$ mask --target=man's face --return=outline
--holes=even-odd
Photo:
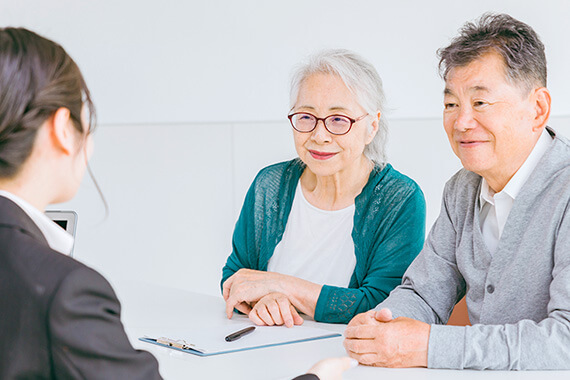
[[[536,115],[535,105],[530,92],[508,81],[502,56],[495,52],[489,52],[466,66],[454,68],[448,73],[444,95],[444,126],[452,148],[466,169],[483,176],[490,184],[503,184],[493,190],[500,191],[524,162],[532,150],[538,137],[533,128],[533,121]]]

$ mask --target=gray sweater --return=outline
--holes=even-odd
[[[440,215],[432,228],[422,251],[405,273],[403,281],[377,309],[390,308],[395,317],[406,316],[431,324],[428,353],[428,368],[525,370],[530,369],[570,369],[570,142],[563,137],[555,136],[550,146],[517,196],[495,253],[491,256],[482,238],[479,220],[479,197],[481,177],[463,169],[451,178],[445,188]],[[444,326],[454,306],[465,294],[472,327]]]

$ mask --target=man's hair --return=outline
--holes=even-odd
[[[452,40],[450,45],[437,51],[440,60],[439,65],[440,74],[445,81],[451,69],[467,65],[490,52],[496,52],[502,57],[505,64],[506,76],[511,83],[520,85],[529,90],[536,86],[545,87],[547,83],[547,72],[545,52],[544,46],[536,32],[528,25],[506,14],[484,13],[476,22],[467,22],[460,30],[460,34]]]

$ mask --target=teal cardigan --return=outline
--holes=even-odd
[[[422,191],[414,181],[398,172],[389,164],[384,167],[375,165],[363,190],[355,199],[355,210],[352,237],[355,247],[356,264],[348,288],[324,285],[317,301],[314,319],[321,322],[336,323],[348,323],[356,314],[369,310],[385,299],[400,282],[405,270],[421,250],[425,235],[425,201]],[[265,271],[276,246],[281,241],[292,205],[297,184],[305,166],[299,158],[266,167],[259,172],[248,192],[233,234],[233,250],[223,269],[222,283],[241,268],[246,268]]]

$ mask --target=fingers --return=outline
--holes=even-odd
[[[260,319],[266,324],[266,325],[271,326],[275,325],[275,322],[272,316],[268,310],[265,306],[266,305],[258,305],[260,304],[256,305],[255,310]]]
[[[228,319],[231,319],[233,315],[234,306],[238,303],[230,299],[227,300],[226,301],[226,314]]]
[[[372,321],[374,320],[374,315],[375,311],[373,310],[369,310],[369,311],[357,315],[349,322],[348,326],[355,326],[359,325],[368,324]]]
[[[295,307],[292,305],[290,305],[290,308],[293,319],[294,325],[301,325],[303,324],[304,320],[299,314]]]
[[[222,290],[222,294],[225,301],[227,301],[229,297],[230,293],[230,290],[236,274],[235,274],[231,276],[223,283]]]
[[[271,301],[273,302],[269,302],[265,305],[275,325],[283,325],[284,321],[282,316],[282,312],[280,308],[280,303],[276,300]]]
[[[388,322],[392,320],[394,318],[390,309],[385,308],[375,312],[375,319],[381,322]]]
[[[308,372],[315,374],[322,379],[332,379],[330,380],[342,379],[342,372],[350,368],[358,365],[358,361],[352,358],[348,357],[343,357],[339,358],[330,358],[322,360],[315,364]]]
[[[378,355],[377,353],[369,353],[371,352],[363,353],[358,353],[350,351],[347,350],[347,355],[348,353],[349,357],[357,361],[361,364],[366,365],[371,365],[380,366],[381,364],[381,359]]]
[[[374,340],[366,339],[345,339],[343,343],[345,350],[350,353],[361,354],[372,353],[376,353],[375,344]]]
[[[252,308],[248,303],[244,302],[235,302],[232,300],[228,300],[226,303],[226,314],[228,319],[232,319],[234,309],[236,309],[241,312],[245,314],[249,314],[252,309]]]
[[[358,362],[364,365],[377,366],[382,366],[380,362],[380,359],[377,354],[371,353],[365,353],[367,354],[358,355],[357,354],[358,358],[355,358]]]
[[[236,304],[234,308],[246,315],[250,313],[252,309],[252,307],[248,304],[244,302],[241,303],[237,304]]]
[[[264,321],[260,318],[257,312],[257,310],[253,309],[249,314],[249,319],[255,324],[260,326],[264,326],[266,325]]]
[[[347,356],[347,357],[325,359],[324,361],[326,361],[328,365],[329,363],[333,365],[338,369],[342,371],[348,370],[350,368],[355,367],[358,365],[358,361],[355,360]]]
[[[229,320],[232,317],[234,308],[246,314],[251,311],[251,307],[247,301],[241,298],[239,294],[232,294],[226,301],[226,314]]]
[[[249,314],[251,320],[258,325],[286,325],[287,327],[291,327],[295,325],[301,325],[304,321],[286,296],[276,293],[272,293],[259,300],[252,309]]]
[[[381,334],[380,326],[370,325],[360,325],[358,326],[350,326],[345,329],[344,335],[346,339],[374,339]]]
[[[290,302],[284,297],[275,300],[275,304],[279,312],[282,324],[285,324],[286,327],[293,327],[294,323]]]

